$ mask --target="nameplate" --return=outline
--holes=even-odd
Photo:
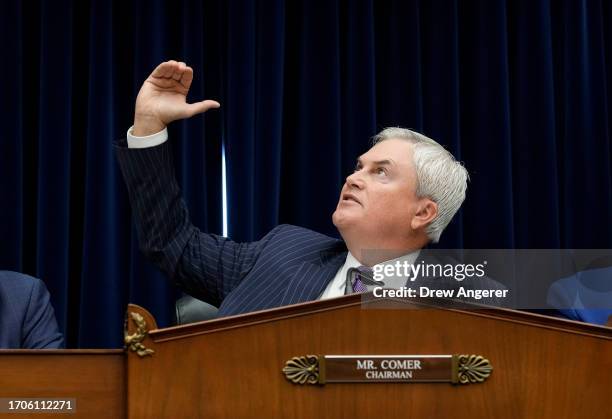
[[[296,384],[359,383],[367,382],[372,383],[427,383],[446,382],[456,384],[480,383],[486,380],[492,372],[492,367],[489,361],[480,355],[306,355],[292,358],[286,362],[283,372],[288,380]]]

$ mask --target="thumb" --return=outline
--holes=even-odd
[[[215,109],[220,107],[220,105],[217,101],[211,100],[204,100],[204,101],[193,103],[187,105],[187,111],[190,117],[194,115],[208,111],[210,109]]]

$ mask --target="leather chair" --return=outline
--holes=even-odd
[[[185,295],[176,301],[175,310],[175,324],[180,325],[214,319],[217,315],[218,309],[212,305],[197,299],[189,295]]]

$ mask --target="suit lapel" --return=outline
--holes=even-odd
[[[322,253],[319,262],[306,262],[302,263],[288,284],[285,292],[281,300],[280,305],[285,305],[308,301],[317,300],[329,282],[336,274],[346,259],[346,251],[338,252],[326,252]]]

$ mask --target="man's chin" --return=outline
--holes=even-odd
[[[341,208],[342,209],[336,209],[332,216],[333,223],[338,230],[345,228],[347,228],[356,223],[358,223],[359,217],[355,214],[351,214],[351,212]]]

